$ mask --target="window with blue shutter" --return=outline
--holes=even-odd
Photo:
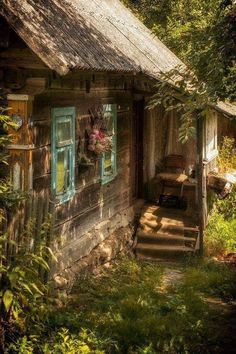
[[[103,110],[105,123],[107,131],[107,134],[112,137],[112,147],[110,151],[104,153],[102,158],[101,161],[101,174],[102,184],[103,184],[107,183],[113,180],[117,173],[117,150],[116,152],[117,144],[117,105],[115,104],[105,104],[107,105],[103,105]]]
[[[54,196],[58,199],[59,202],[64,202],[70,199],[73,195],[75,190],[74,185],[75,163],[75,107],[67,107],[63,108],[52,108],[52,144],[51,142],[52,149],[52,187]]]

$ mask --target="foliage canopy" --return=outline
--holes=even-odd
[[[130,7],[151,30],[181,59],[194,70],[199,79],[205,82],[210,95],[216,96],[221,99],[228,98],[234,100],[236,97],[236,29],[236,4],[231,0],[128,0],[123,0],[126,5]]]

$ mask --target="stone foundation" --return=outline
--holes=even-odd
[[[118,229],[110,236],[101,243],[90,252],[90,254],[80,259],[79,261],[75,262],[68,268],[53,277],[56,283],[56,287],[58,290],[63,289],[70,290],[74,283],[76,279],[80,277],[84,277],[91,273],[98,274],[102,266],[109,266],[112,261],[120,255],[133,254],[134,234],[134,226],[122,227]]]
[[[74,283],[79,277],[83,277],[92,273],[96,274],[102,266],[108,266],[116,258],[120,255],[133,254],[133,250],[135,238],[135,234],[138,220],[145,200],[139,199],[132,206],[117,213],[107,220],[97,223],[77,239],[69,243],[67,247],[60,248],[56,253],[58,261],[54,268],[52,266],[52,278],[54,279],[56,289],[60,290],[61,289],[70,290]]]

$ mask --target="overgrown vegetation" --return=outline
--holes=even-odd
[[[216,206],[216,209],[212,213],[210,217],[209,223],[205,235],[205,251],[208,256],[219,256],[224,255],[231,252],[236,252],[236,218],[225,218],[223,214],[218,211]],[[236,193],[234,190],[234,198],[236,201]]]
[[[209,96],[216,96],[222,99],[227,98],[235,101],[235,83],[236,67],[235,61],[236,57],[235,38],[236,12],[236,3],[232,0],[127,0],[123,0],[126,5],[130,6],[137,16],[180,58],[193,70],[200,80],[205,81]]]
[[[215,201],[214,207],[211,213],[205,235],[205,251],[208,256],[219,256],[227,254],[227,253],[236,252],[236,187],[234,187],[230,194],[224,199],[219,199]]]
[[[157,264],[139,263],[134,260],[119,260],[117,265],[103,273],[99,276],[81,280],[76,284],[69,299],[66,303],[52,306],[41,313],[41,324],[36,327],[29,325],[24,337],[14,344],[8,352],[13,353],[81,354],[90,353],[130,353],[143,354],[166,353],[170,354],[185,353],[222,353],[221,349],[223,337],[220,314],[208,306],[207,297],[216,297],[228,301],[235,299],[235,273],[223,265],[212,262],[202,262],[198,259],[192,263],[177,269],[181,272],[179,280],[174,278],[176,267],[167,271]],[[172,275],[174,281],[167,283],[168,274]]]
[[[0,107],[0,227],[3,222],[7,212],[9,210],[20,201],[25,197],[23,193],[13,190],[6,171],[6,167],[8,164],[8,155],[6,152],[6,146],[12,142],[12,138],[9,132],[9,127],[13,128],[15,124],[11,120],[6,109]]]
[[[205,235],[205,251],[208,256],[218,256],[233,252],[236,252],[236,187],[233,187],[232,192],[223,199],[216,199],[212,212],[210,216],[209,223]],[[232,138],[224,137],[219,151],[218,164],[220,174],[228,173],[232,171],[236,170],[235,140]]]
[[[43,277],[45,271],[49,271],[48,261],[51,251],[47,244],[47,233],[50,226],[48,222],[43,225],[40,234],[40,242],[35,242],[34,236],[35,232],[34,224],[32,220],[26,229],[15,239],[6,226],[8,221],[8,215],[25,197],[24,193],[13,189],[8,176],[7,171],[2,167],[7,165],[8,161],[8,157],[5,151],[5,146],[11,142],[11,136],[9,133],[9,127],[14,127],[14,124],[4,109],[0,109],[0,164],[2,173],[0,177],[0,353],[5,352],[5,343],[14,341],[17,335],[25,330],[27,326],[28,319],[37,321],[36,309],[42,305],[43,297],[47,292],[47,288],[44,284]]]
[[[179,115],[180,122],[179,135],[179,139],[183,144],[191,137],[195,136],[196,132],[196,123],[197,119],[205,119],[209,112],[210,105],[215,102],[216,98],[209,95],[206,89],[206,85],[202,82],[189,70],[184,70],[180,67],[169,71],[168,73],[161,73],[161,80],[156,85],[156,92],[150,100],[148,108],[151,109],[156,106],[160,106],[164,108],[166,112],[172,111]]]
[[[220,147],[218,161],[219,172],[222,173],[228,173],[232,171],[236,170],[236,157],[235,140],[236,139],[225,136]]]
[[[141,20],[188,66],[184,72],[177,68],[167,73],[162,73],[160,81],[157,85],[157,94],[153,97],[150,107],[160,104],[167,110],[173,110],[180,113],[181,126],[179,132],[180,139],[183,143],[195,134],[196,119],[205,118],[209,107],[219,99],[235,100],[235,76],[236,70],[235,66],[236,52],[235,41],[236,5],[233,1],[215,0],[204,1],[196,0],[123,0],[126,6],[130,7]]]

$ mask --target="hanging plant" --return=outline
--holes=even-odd
[[[107,120],[101,107],[96,108],[98,109],[91,110],[89,111],[90,113],[92,129],[88,133],[88,150],[93,152],[97,155],[100,155],[111,150],[112,148],[112,135],[108,133],[107,124]]]
[[[91,132],[89,134],[89,141],[88,150],[92,151],[97,154],[99,155],[100,154],[110,151],[112,147],[112,137],[108,135],[103,131],[99,129],[93,128]]]

